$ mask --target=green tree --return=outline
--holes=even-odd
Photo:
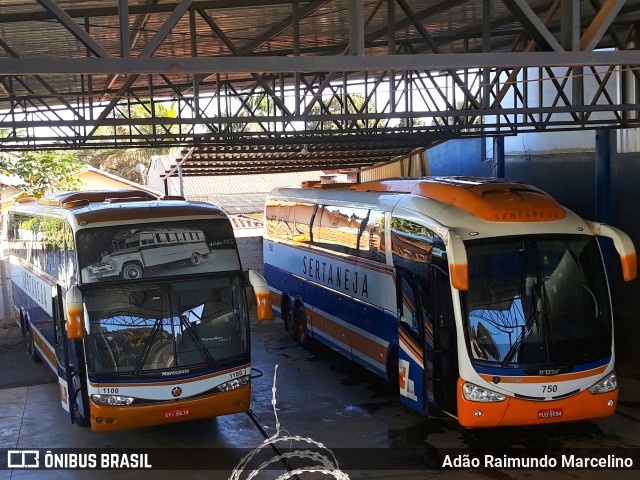
[[[0,171],[6,174],[12,174],[21,178],[26,183],[19,187],[28,195],[39,197],[50,191],[59,191],[81,189],[83,186],[77,174],[85,167],[75,156],[73,152],[63,151],[25,151],[17,155],[0,157]]]
[[[85,163],[99,169],[137,183],[141,183],[141,176],[134,171],[137,164],[144,164],[147,168],[153,155],[165,155],[175,152],[178,156],[180,148],[164,147],[155,148],[141,147],[126,149],[122,148],[93,150],[83,152]],[[96,138],[108,135],[147,135],[151,136],[155,133],[160,132],[165,133],[165,128],[171,133],[178,133],[179,125],[156,126],[154,131],[154,125],[138,125],[134,127],[126,125],[112,127],[100,127],[95,134]],[[172,104],[154,103],[155,118],[176,118],[177,112]],[[151,107],[149,103],[141,103],[131,106],[129,118],[151,118]],[[116,114],[116,118],[124,118],[123,114]]]

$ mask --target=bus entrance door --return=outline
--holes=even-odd
[[[438,269],[434,269],[433,283],[435,304],[435,320],[434,324],[435,334],[434,385],[434,394],[436,406],[440,411],[457,416],[457,398],[458,366],[457,343],[455,317],[453,309],[451,286],[448,275]]]
[[[402,403],[408,407],[423,414],[427,414],[426,403],[426,396],[424,380],[424,361],[422,317],[420,310],[419,300],[416,294],[415,278],[409,272],[398,275],[398,300],[399,310],[398,315],[399,321],[398,326],[399,348],[398,354],[399,380],[399,389]]]
[[[53,302],[53,314],[55,342],[55,352],[57,363],[57,373],[59,385],[59,391],[61,404],[64,409],[71,414],[70,401],[72,395],[69,389],[70,385],[69,370],[69,360],[66,335],[65,332],[65,320],[62,291],[59,284],[54,291]]]

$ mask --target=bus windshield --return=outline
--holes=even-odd
[[[185,280],[168,283],[146,283],[115,285],[82,289],[90,324],[90,331],[86,341],[87,360],[90,375],[96,376],[167,375],[166,371],[184,373],[201,368],[212,368],[235,361],[246,360],[249,351],[248,338],[248,319],[245,304],[243,282],[239,276]]]
[[[611,355],[612,332],[609,299],[605,274],[596,238],[584,235],[538,235],[523,237],[509,237],[502,239],[484,239],[467,243],[469,271],[469,290],[462,293],[466,342],[473,363],[515,368],[566,367],[606,358]]]

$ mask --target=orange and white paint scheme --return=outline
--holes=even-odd
[[[401,402],[426,415],[435,410],[451,415],[466,427],[489,427],[571,421],[613,414],[618,396],[611,301],[597,236],[611,238],[620,258],[624,280],[629,281],[637,276],[637,254],[629,237],[617,228],[584,220],[535,186],[496,178],[426,177],[392,179],[349,185],[275,189],[267,199],[264,245],[265,277],[269,285],[274,312],[284,319],[286,328],[303,344],[314,338],[398,385]]]
[[[217,207],[180,198],[158,198],[147,191],[62,192],[39,200],[23,199],[9,210],[9,236],[14,302],[33,360],[44,360],[58,376],[61,404],[74,423],[89,425],[96,431],[110,431],[143,427],[249,411],[251,361],[250,357],[249,322],[243,274],[231,225],[225,214]],[[262,310],[270,309],[268,300],[262,301]]]

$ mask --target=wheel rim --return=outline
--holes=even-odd
[[[193,266],[196,266],[200,264],[201,262],[200,255],[196,253],[194,253],[191,257],[191,262]]]
[[[139,267],[135,266],[129,266],[126,271],[128,280],[129,279],[137,279],[141,277],[141,271]]]

